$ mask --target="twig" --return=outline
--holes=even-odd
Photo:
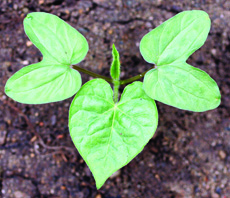
[[[24,118],[29,129],[38,139],[39,143],[41,144],[43,148],[50,150],[59,150],[61,153],[61,150],[65,150],[70,152],[73,156],[74,157],[73,160],[75,161],[77,159],[75,151],[75,149],[70,147],[64,146],[50,146],[46,145],[41,136],[37,133],[29,119],[21,110],[13,105],[8,101],[6,100],[2,100],[0,97],[0,99],[3,103],[4,104],[8,105],[9,107],[15,111],[21,116]]]

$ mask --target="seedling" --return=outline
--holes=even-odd
[[[119,54],[114,45],[112,50],[113,60],[110,70],[111,78],[99,75],[75,65],[83,60],[88,51],[88,44],[85,38],[72,27],[56,16],[50,14],[38,12],[28,14],[24,21],[24,28],[28,37],[41,52],[43,56],[43,61],[25,67],[14,74],[7,82],[5,86],[5,93],[14,100],[27,104],[39,104],[60,101],[68,98],[76,94],[71,104],[69,112],[69,128],[71,137],[76,147],[92,172],[98,189],[103,185],[107,178],[116,171],[130,162],[143,148],[153,136],[157,127],[158,119],[158,113],[154,100],[185,110],[200,112],[216,108],[220,103],[220,93],[216,82],[205,72],[186,63],[189,56],[203,45],[210,29],[210,20],[208,14],[202,11],[184,11],[171,18],[144,36],[140,43],[140,52],[146,61],[155,65],[150,70],[126,80],[120,80],[120,69]],[[78,71],[84,72],[96,78],[82,85],[81,76]],[[124,89],[119,101],[119,85],[131,83]],[[143,83],[137,80],[144,76]],[[114,86],[112,91],[109,82]]]

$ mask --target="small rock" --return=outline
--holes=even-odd
[[[212,50],[211,48],[211,54],[214,56],[216,56],[217,52],[217,50],[213,48]]]
[[[184,10],[179,6],[174,5],[171,7],[171,11],[178,12],[180,12]]]
[[[106,0],[93,0],[94,3],[98,4],[106,2]]]
[[[152,26],[153,25],[149,22],[145,22],[147,23],[145,24],[147,28],[151,28]]]
[[[29,11],[29,9],[25,7],[24,9],[23,7],[23,13],[28,13]]]
[[[97,194],[95,198],[102,198],[101,194]]]
[[[82,192],[77,192],[75,195],[74,193],[75,197],[81,198],[84,198],[84,193]]]
[[[79,16],[79,12],[75,11],[73,11],[72,13],[71,11],[71,16],[74,17],[75,17]]]
[[[222,150],[220,150],[219,152],[219,156],[223,161],[226,157],[226,153]]]
[[[118,171],[114,172],[110,177],[111,179],[115,178],[119,176],[121,172],[119,169]]]
[[[17,198],[30,198],[30,196],[20,191],[16,191],[15,193],[14,191],[14,197]]]
[[[87,165],[84,169],[84,171],[87,177],[88,175],[88,177],[92,176],[90,169],[89,169]]]
[[[113,30],[111,28],[108,32],[110,35],[113,34]]]
[[[216,145],[216,141],[213,141],[211,144],[212,147],[215,147]]]
[[[126,190],[123,190],[124,195],[125,194],[129,194],[129,190],[128,189],[124,189]]]
[[[155,176],[155,178],[159,181],[160,181],[160,177],[157,173]]]
[[[16,4],[14,4],[13,7],[14,10],[17,10],[18,9],[18,5]]]
[[[151,21],[155,18],[152,16],[151,16],[147,19]]]
[[[212,198],[219,198],[219,195],[216,193],[212,193]]]
[[[26,44],[27,47],[29,47],[33,45],[34,44],[30,41],[27,41]]]
[[[34,158],[35,156],[34,152],[33,154],[32,152],[30,155],[31,158]]]
[[[44,0],[39,0],[39,3],[40,5],[44,3]]]
[[[50,191],[51,194],[54,194],[55,192],[54,188],[53,190],[52,188]]]
[[[221,188],[220,187],[216,187],[215,192],[220,195],[221,193]]]
[[[7,132],[4,130],[2,131],[0,131],[0,145],[3,145],[5,142]]]
[[[52,115],[51,118],[51,124],[54,125],[56,124],[56,115]]]
[[[27,60],[25,60],[23,61],[22,62],[23,65],[28,65],[29,63],[29,61]]]

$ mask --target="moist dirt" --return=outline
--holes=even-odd
[[[193,0],[165,0],[113,0],[109,1],[105,0],[1,0],[0,5],[0,163],[0,197],[7,198],[121,198],[225,198],[230,197],[230,35],[230,0]],[[126,166],[121,169],[108,180],[100,190],[96,190],[94,179],[89,169],[75,148],[70,137],[68,127],[68,111],[72,98],[59,102],[41,105],[28,105],[18,103],[7,97],[4,92],[4,86],[8,78],[21,68],[27,65],[38,62],[42,59],[41,53],[34,47],[25,34],[23,28],[23,19],[28,13],[38,11],[51,13],[60,17],[82,33],[89,42],[89,51],[85,59],[79,66],[103,75],[109,76],[109,68],[112,56],[111,51],[113,42],[120,53],[121,63],[121,78],[125,79],[143,72],[152,66],[144,61],[139,51],[139,42],[146,33],[181,11],[194,9],[204,10],[210,15],[212,26],[207,40],[203,47],[196,52],[189,58],[188,63],[207,72],[219,85],[222,96],[221,104],[217,109],[201,113],[196,113],[177,109],[157,102],[159,114],[159,126],[154,136],[145,147],[143,151]],[[83,83],[93,78],[82,73]]]

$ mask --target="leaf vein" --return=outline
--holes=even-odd
[[[188,26],[187,26],[175,36],[170,40],[172,41],[169,41],[165,48],[163,50],[159,57],[156,65],[160,66],[158,64],[158,63],[160,59],[160,58],[165,51],[168,47],[173,41],[174,40],[183,32],[197,20],[199,18],[194,19]]]
[[[37,86],[27,90],[21,91],[16,92],[18,91],[12,91],[10,92],[18,93],[22,93],[30,91],[38,88],[46,85],[52,82],[53,81],[54,81],[60,77],[64,74],[66,73],[66,71],[64,72],[52,79],[46,82],[41,85]]]

